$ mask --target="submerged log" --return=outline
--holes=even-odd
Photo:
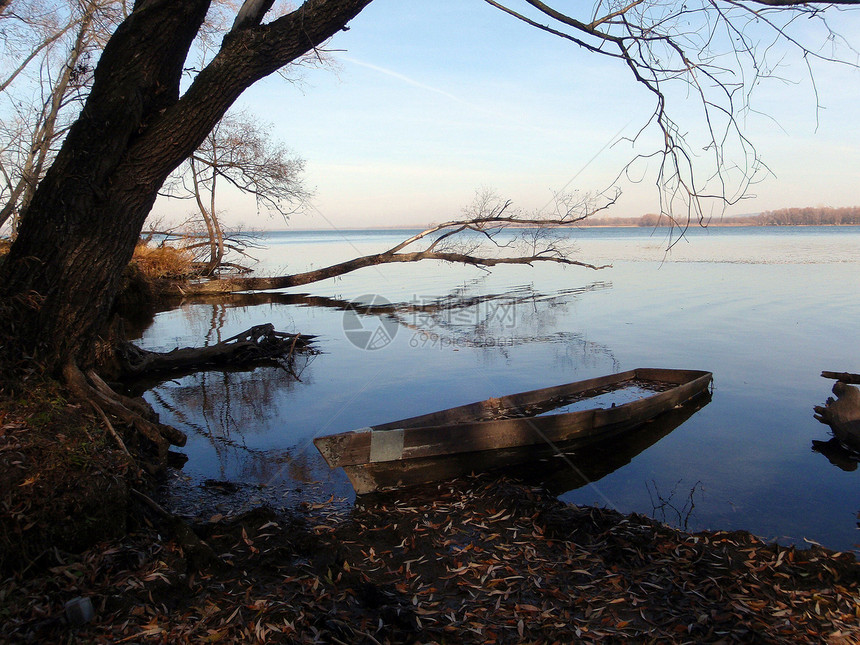
[[[830,426],[836,439],[848,448],[856,452],[860,452],[860,388],[840,380],[835,383],[832,390],[837,398],[829,397],[824,406],[815,406],[815,419]]]
[[[314,336],[276,332],[271,322],[254,327],[214,345],[196,348],[178,348],[166,353],[144,350],[129,342],[119,344],[117,351],[122,379],[132,379],[151,374],[181,373],[222,366],[243,367],[287,360],[297,351],[307,351]]]

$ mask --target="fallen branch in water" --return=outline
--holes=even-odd
[[[175,349],[164,353],[145,350],[129,342],[120,343],[116,351],[120,367],[120,377],[124,379],[140,378],[145,375],[189,372],[211,367],[227,366],[232,367],[277,363],[289,367],[289,363],[295,351],[307,351],[314,336],[277,332],[271,323],[258,325],[214,345],[196,348],[188,347]]]
[[[546,216],[541,213],[530,215],[512,208],[510,200],[501,200],[491,192],[478,193],[472,205],[466,210],[468,217],[432,226],[402,241],[385,251],[358,257],[316,270],[274,277],[234,277],[184,284],[175,288],[182,296],[277,289],[300,286],[343,275],[367,267],[393,263],[409,263],[431,260],[474,266],[484,269],[501,265],[533,265],[537,263],[551,263],[595,269],[609,267],[573,259],[574,250],[567,235],[557,231],[569,228],[614,204],[618,196],[617,192],[612,195],[586,196],[556,195],[554,214]],[[596,199],[603,203],[595,206]]]

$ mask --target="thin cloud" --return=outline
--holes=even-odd
[[[342,55],[341,59],[347,62],[370,69],[390,77],[394,78],[414,87],[438,94],[456,102],[485,113],[492,113],[484,107],[465,100],[445,90],[431,86],[392,70],[370,63]]]
[[[472,110],[492,118],[481,121],[482,126],[502,129],[509,132],[513,130],[534,133],[544,136],[548,135],[557,136],[559,131],[553,129],[534,124],[531,120],[522,118],[520,114],[506,113],[498,109],[498,103],[491,107],[471,102],[443,89],[426,84],[393,70],[347,56],[341,56],[341,60],[369,69],[398,80],[406,84],[441,96],[467,107]]]

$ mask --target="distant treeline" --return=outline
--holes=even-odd
[[[860,225],[860,206],[839,208],[818,207],[790,208],[763,212],[757,215],[734,216],[711,220],[708,225],[713,226],[730,225],[753,226],[788,226],[841,225]],[[640,217],[588,219],[579,222],[580,225],[591,226],[639,226],[643,227],[670,226],[671,222],[667,217],[654,214],[647,214]]]
[[[747,223],[755,225],[860,225],[860,206],[836,208],[819,207],[789,208],[771,211],[766,211],[756,216],[748,216],[727,219],[733,223]]]

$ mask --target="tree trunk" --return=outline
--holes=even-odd
[[[210,205],[208,209],[203,203],[200,182],[198,178],[198,171],[193,155],[190,159],[190,167],[195,200],[207,231],[209,251],[209,258],[203,271],[204,275],[209,276],[213,275],[223,259],[223,237],[215,216],[215,193],[214,184],[216,177],[214,170],[212,179],[213,185],[210,195]]]
[[[137,235],[154,201],[164,167],[135,178],[129,174],[129,153],[137,133],[154,112],[176,102],[169,89],[178,85],[184,55],[204,17],[209,2],[198,0],[169,7],[163,2],[138,3],[142,8],[120,27],[105,49],[97,70],[91,96],[22,218],[19,233],[3,267],[2,294],[19,318],[12,337],[21,342],[21,349],[55,372],[67,360],[92,350],[97,336],[107,320],[124,266],[130,261]]]
[[[88,101],[22,218],[18,236],[0,270],[0,347],[7,361],[39,362],[42,367],[56,374],[69,361],[90,365],[98,334],[105,328],[119,284],[145,220],[167,175],[192,153],[244,89],[325,41],[344,26],[371,0],[308,0],[299,9],[266,25],[247,25],[247,20],[225,37],[220,51],[180,98],[180,82],[187,53],[209,7],[210,0],[138,0],[129,18],[118,28],[101,55]]]

